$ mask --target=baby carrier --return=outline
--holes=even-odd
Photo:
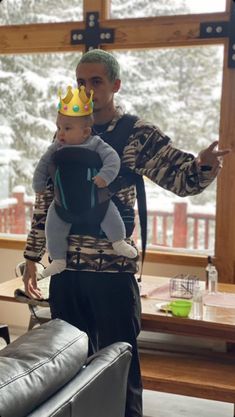
[[[54,178],[55,194],[55,209],[60,218],[69,223],[75,226],[79,229],[79,234],[89,234],[95,236],[99,233],[100,225],[108,207],[110,197],[107,189],[99,189],[94,183],[92,179],[97,173],[102,165],[101,159],[97,153],[88,149],[67,147],[59,149],[55,153],[53,159],[56,169]]]
[[[142,258],[144,255],[146,243],[147,218],[146,201],[143,177],[133,173],[127,168],[121,167],[118,177],[107,187],[103,189],[96,187],[92,179],[98,172],[102,164],[100,157],[96,152],[82,148],[68,148],[64,147],[55,152],[54,157],[54,162],[56,169],[54,178],[55,194],[55,208],[58,214],[63,220],[72,224],[71,234],[83,234],[100,237],[103,235],[100,225],[105,215],[109,202],[111,198],[116,205],[120,213],[125,225],[127,237],[131,236],[135,225],[134,218],[135,216],[133,207],[128,207],[119,200],[116,194],[119,190],[136,183],[137,194],[138,210],[140,219],[142,243]],[[125,115],[118,121],[113,132],[106,132],[101,135],[102,139],[113,147],[121,157],[124,149],[131,134],[137,117],[129,115]]]

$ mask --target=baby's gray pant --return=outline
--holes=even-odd
[[[56,212],[55,208],[54,201],[53,201],[48,210],[45,229],[46,235],[47,247],[49,255],[52,260],[59,259],[66,259],[66,255],[68,243],[67,239],[71,228],[71,224],[64,221],[60,218]],[[112,242],[124,239],[126,235],[124,223],[116,206],[111,200],[103,220],[101,223],[101,227],[108,239]]]

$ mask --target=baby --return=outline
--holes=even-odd
[[[118,175],[120,167],[120,159],[116,151],[99,137],[91,135],[93,122],[93,110],[92,101],[93,91],[90,92],[90,98],[86,94],[85,89],[82,85],[79,89],[72,90],[72,88],[68,87],[66,96],[62,99],[60,94],[57,118],[57,131],[55,140],[40,159],[36,167],[33,178],[33,188],[36,193],[44,193],[49,176],[49,167],[52,163],[54,153],[63,147],[72,147],[88,149],[98,153],[102,162],[102,166],[97,174],[92,179],[95,185],[99,188],[107,187]],[[55,209],[54,199],[48,210],[46,222],[46,238],[49,255],[52,260],[51,264],[40,274],[41,278],[62,272],[66,267],[67,241],[71,226],[71,223],[66,222],[60,218]],[[126,235],[125,226],[118,210],[114,203],[110,200],[107,210],[100,225],[107,238],[112,242],[112,246],[117,255],[132,258],[137,257],[137,250],[125,241]]]

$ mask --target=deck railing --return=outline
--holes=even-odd
[[[15,234],[25,234],[28,232],[31,218],[32,218],[33,208],[33,198],[27,196],[25,192],[24,187],[16,187],[13,191],[10,198],[0,200],[0,233]]]
[[[214,239],[215,219],[215,215],[208,213],[192,212],[192,207],[189,212],[187,202],[176,202],[172,204],[172,210],[148,210],[148,246],[153,247],[157,246],[177,248],[198,249],[206,250],[213,247]],[[12,193],[12,197],[4,200],[0,200],[0,233],[15,234],[26,234],[29,230],[33,209],[33,198],[27,197],[23,187],[16,188]],[[140,229],[138,221],[138,215],[136,215],[136,225],[134,233],[134,239],[138,244],[140,241]]]
[[[173,208],[172,211],[156,210],[148,210],[148,245],[151,245],[152,247],[159,246],[175,248],[181,248],[207,250],[211,248],[213,249],[214,243],[215,215],[210,213],[188,211],[188,204],[184,202],[176,202],[172,204]],[[140,228],[138,218],[136,215],[136,225],[134,233],[134,240],[139,242],[140,238]]]

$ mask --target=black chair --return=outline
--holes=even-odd
[[[40,325],[47,322],[51,319],[51,315],[48,301],[46,299],[42,301],[40,300],[31,299],[24,293],[22,289],[16,289],[15,293],[15,297],[21,302],[28,304],[29,309],[30,313],[30,318],[28,328],[28,330],[31,330],[34,326],[39,325]],[[22,276],[24,271],[25,265],[25,261],[22,261],[17,265],[15,269],[15,273],[17,277]],[[45,278],[45,284],[49,284],[49,280]]]
[[[8,326],[5,324],[0,324],[0,337],[4,339],[7,344],[11,343],[10,342],[10,338]]]

